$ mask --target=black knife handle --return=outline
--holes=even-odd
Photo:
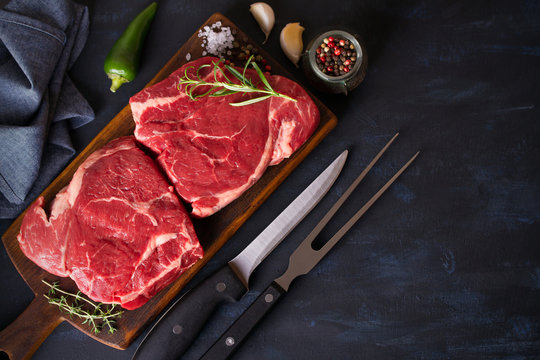
[[[225,300],[234,301],[239,299],[247,290],[228,265],[226,265],[187,293],[168,309],[147,335],[138,348],[132,359],[141,360],[151,359],[168,360],[176,360],[186,352],[216,308]]]
[[[252,330],[277,301],[285,292],[277,283],[272,282],[261,294],[231,326],[223,334],[202,357],[201,360],[214,360],[227,359],[239,346],[242,341],[249,335]]]

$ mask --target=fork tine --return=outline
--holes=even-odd
[[[362,172],[336,202],[315,227],[308,236],[305,241],[311,244],[316,237],[322,230],[339,209],[356,188],[364,178],[367,174],[389,147],[397,137],[400,133],[398,131],[387,143],[372,160]]]
[[[376,194],[372,196],[373,197],[345,223],[332,237],[322,248],[318,250],[319,260],[326,255],[326,254],[365,213],[393,183],[409,166],[416,158],[420,152],[419,150],[415,155],[413,155],[409,161],[397,172],[394,175],[382,188],[378,190]]]
[[[325,252],[320,250],[326,249],[328,243],[317,251],[312,249],[312,244],[314,240],[351,194],[383,154],[397,137],[400,133],[396,133],[379,152],[362,172],[336,202],[302,242],[290,257],[288,270],[282,276],[275,280],[283,289],[287,291],[290,284],[294,278],[302,274],[309,272],[312,268],[324,255],[332,246],[328,247]],[[416,154],[390,181],[394,181],[414,159],[419,154]],[[376,194],[377,198],[373,199],[373,203],[392,182],[388,182],[383,188],[381,193]],[[334,239],[335,235],[331,240],[335,242],[340,239]],[[371,206],[372,202],[364,211]],[[341,233],[340,238],[344,235]]]
[[[407,168],[416,158],[421,151],[418,151],[378,192],[354,215],[347,221],[321,249],[315,251],[312,247],[313,240],[322,228],[318,226],[325,221],[324,224],[328,221],[327,217],[328,213],[307,237],[302,242],[289,258],[289,265],[284,274],[274,281],[287,292],[292,280],[299,276],[308,273],[329,251],[343,236],[361,217],[389,187]],[[338,201],[338,203],[342,200],[344,196],[342,196]],[[344,195],[348,197],[347,191]],[[330,211],[334,210],[334,206]]]

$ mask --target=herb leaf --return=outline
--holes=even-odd
[[[196,72],[195,78],[190,78],[188,74],[188,69],[194,68],[190,66],[185,69],[184,76],[179,80],[178,89],[184,84],[184,91],[193,101],[206,96],[217,97],[230,95],[238,93],[257,93],[262,95],[247,100],[229,104],[236,107],[248,105],[263,101],[271,97],[280,97],[295,102],[296,100],[284,94],[277,92],[273,89],[262,71],[256,63],[252,62],[253,54],[247,61],[244,67],[242,74],[232,66],[223,65],[240,83],[233,82],[228,78],[220,65],[222,60],[212,63],[213,67],[213,82],[204,81],[200,75],[201,69],[211,66],[210,64],[204,64],[199,67]],[[255,86],[251,80],[245,75],[249,65],[253,67],[258,75],[263,85],[262,89]],[[201,94],[195,94],[194,90],[201,86],[209,86],[210,89]],[[225,81],[218,81],[218,71],[224,77]]]
[[[241,81],[241,82],[245,80],[245,70],[243,74],[239,74],[241,73],[233,67],[231,66],[225,65],[225,66],[229,72],[231,72],[237,79]]]
[[[259,97],[250,99],[242,102],[232,103],[230,103],[231,106],[235,106],[238,107],[253,104],[258,102],[263,101],[273,96],[271,95],[267,95],[265,96]]]
[[[266,88],[266,89],[271,90],[272,90],[272,88],[268,82],[262,71],[256,63],[254,62],[252,65],[258,74]]]
[[[57,282],[49,283],[44,280],[41,281],[49,287],[48,294],[43,294],[50,304],[58,306],[61,310],[69,314],[71,319],[75,315],[83,320],[82,324],[89,324],[95,334],[99,334],[104,326],[108,326],[108,332],[112,334],[117,330],[114,326],[115,322],[114,318],[120,318],[124,311],[115,311],[115,304],[108,306],[102,303],[96,304],[82,296],[82,293],[79,291],[75,294],[60,289]],[[56,298],[51,296],[57,292],[63,294]],[[68,301],[68,297],[73,299],[71,305]],[[82,307],[84,303],[87,307]]]

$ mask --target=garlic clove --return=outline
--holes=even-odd
[[[265,35],[265,39],[263,45],[268,39],[268,37],[274,25],[275,21],[275,17],[273,9],[266,3],[262,2],[257,2],[250,5],[250,11],[259,25],[261,29]]]
[[[282,49],[291,62],[293,62],[298,68],[298,63],[303,50],[302,34],[305,28],[301,26],[299,22],[294,23],[288,23],[282,30],[280,36],[280,44]]]

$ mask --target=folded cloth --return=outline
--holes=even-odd
[[[70,129],[84,125],[95,117],[88,103],[76,88],[66,73],[80,54],[88,36],[89,17],[87,8],[68,0],[11,0],[0,12],[0,218],[13,218],[28,206],[64,167],[75,153],[69,133]]]

